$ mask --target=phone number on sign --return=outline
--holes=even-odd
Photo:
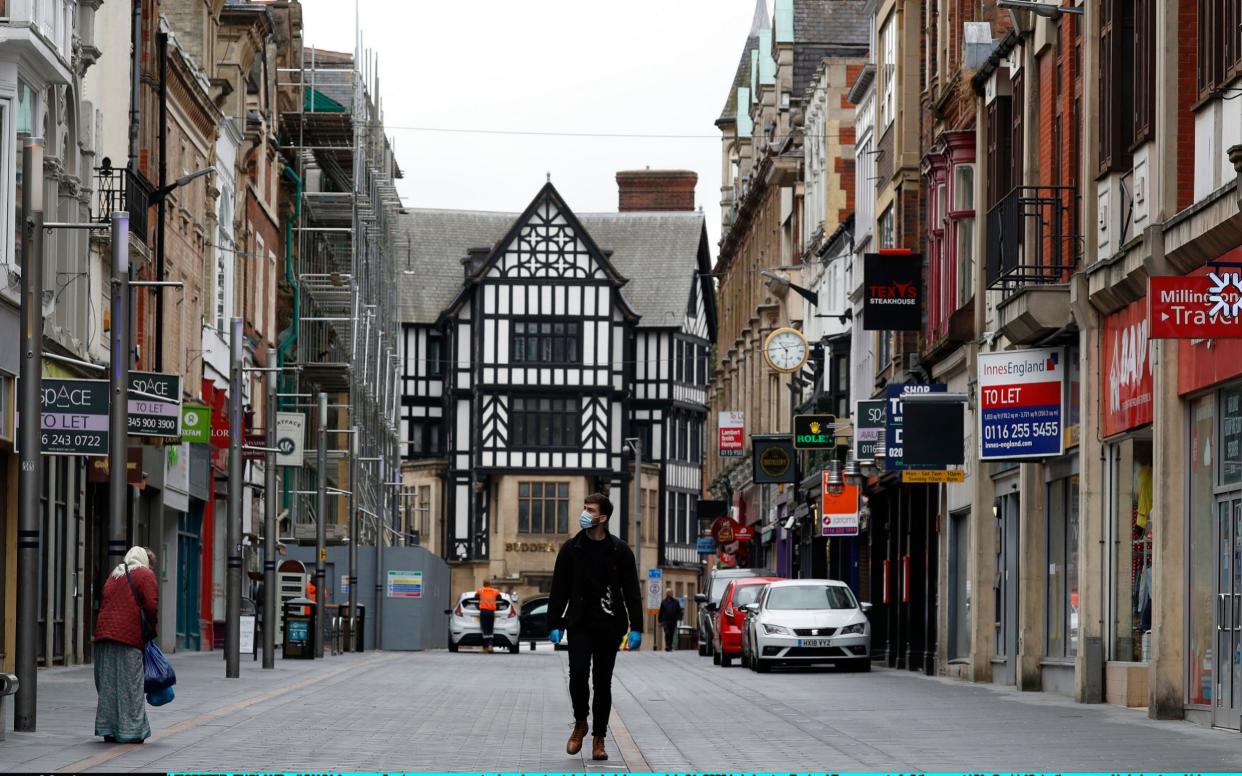
[[[1061,429],[1057,422],[1041,422],[1039,423],[1018,423],[1003,425],[988,425],[983,427],[983,433],[985,441],[1002,440],[1018,440],[1023,439],[1057,437]]]
[[[127,427],[130,432],[150,432],[154,431],[172,433],[176,431],[177,423],[175,418],[171,418],[144,416],[138,416],[130,415],[128,419],[128,425]]]
[[[44,449],[95,449],[104,447],[103,435],[99,434],[70,434],[42,433],[41,438],[41,443]]]

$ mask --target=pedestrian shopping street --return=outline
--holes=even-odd
[[[711,770],[922,771],[977,770],[1008,771],[1242,770],[1242,752],[1235,735],[1179,722],[1147,720],[1145,712],[1106,705],[1082,705],[1045,693],[1027,693],[879,668],[868,674],[797,670],[759,675],[738,667],[720,668],[691,651],[622,653],[614,677],[614,716],[608,743],[611,760],[601,763],[563,753],[570,726],[566,654],[541,646],[537,652],[483,654],[474,650],[411,653],[371,652],[331,656],[321,661],[280,660],[272,672],[244,659],[240,680],[225,680],[220,653],[179,654],[172,657],[179,677],[176,703],[148,709],[153,733],[145,745],[113,745],[91,737],[95,699],[91,666],[41,672],[38,733],[12,733],[0,746],[0,770],[25,772],[226,770],[643,771]]]

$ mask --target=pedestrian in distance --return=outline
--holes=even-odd
[[[551,642],[560,643],[566,629],[573,631],[569,646],[569,686],[574,719],[573,730],[566,746],[567,754],[574,755],[581,750],[588,728],[588,710],[591,714],[592,756],[594,760],[608,760],[605,741],[611,708],[611,678],[620,644],[625,637],[628,650],[637,650],[641,644],[642,610],[640,604],[640,591],[634,554],[626,543],[608,532],[607,524],[613,513],[613,505],[605,495],[594,493],[586,497],[579,521],[582,530],[562,545],[555,563],[548,612]]]
[[[497,601],[501,594],[499,590],[485,583],[476,590],[480,619],[480,625],[483,642],[483,653],[493,653],[494,629]]]
[[[110,743],[143,743],[151,734],[145,707],[143,648],[154,637],[158,619],[158,583],[152,568],[155,562],[154,554],[136,545],[127,552],[122,563],[115,567],[104,584],[94,635],[94,675],[98,698],[94,733]],[[149,630],[145,632],[141,612],[145,614]]]
[[[672,651],[677,628],[682,616],[682,608],[679,601],[675,598],[673,589],[669,586],[665,593],[665,597],[660,606],[658,618],[663,630],[665,651]]]

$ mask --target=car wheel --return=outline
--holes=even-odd
[[[698,648],[698,655],[702,657],[707,656],[707,648],[705,643],[701,639]]]
[[[771,665],[769,661],[764,661],[756,656],[753,658],[754,664],[754,670],[759,673],[768,673],[771,669]]]
[[[869,657],[856,659],[851,661],[846,669],[852,672],[870,672],[872,669],[872,663]]]
[[[457,643],[452,640],[451,634],[448,641],[448,650],[453,653],[459,652],[459,647]]]
[[[719,653],[713,650],[712,661],[714,665],[721,665],[721,657]]]
[[[729,667],[732,665],[734,657],[728,656],[723,655],[720,657],[719,664],[723,667]]]
[[[516,642],[509,645],[508,650],[511,654],[518,654],[520,651],[520,643]]]

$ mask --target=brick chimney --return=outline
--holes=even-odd
[[[695,188],[697,181],[697,173],[686,170],[647,170],[620,171],[615,175],[619,190],[619,211],[693,211],[695,206]]]

